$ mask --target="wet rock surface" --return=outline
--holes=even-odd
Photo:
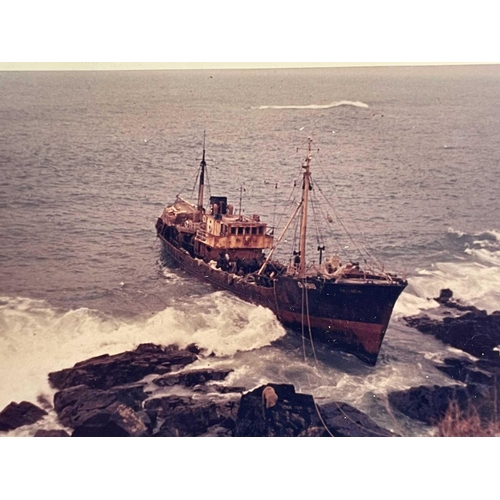
[[[477,385],[470,385],[466,387],[454,385],[442,387],[434,385],[435,386],[422,386],[403,391],[397,391],[390,393],[388,397],[390,405],[397,410],[411,418],[421,421],[429,425],[437,425],[444,417],[452,401],[457,403],[464,415],[477,414],[484,421],[493,421],[495,412],[493,400],[488,388]]]
[[[464,314],[433,319],[426,315],[422,315],[404,318],[407,324],[425,334],[433,335],[444,343],[461,350],[479,359],[453,358],[446,358],[435,367],[462,385],[442,386],[423,386],[390,393],[388,397],[391,406],[409,417],[423,422],[429,425],[436,425],[445,415],[451,404],[456,404],[463,417],[478,416],[483,423],[499,421],[498,401],[500,394],[500,311],[490,314],[473,306],[464,305],[453,299],[453,292],[449,289],[443,289],[435,300],[442,306]]]
[[[114,386],[137,381],[152,373],[161,374],[168,373],[177,368],[185,366],[195,361],[200,351],[195,346],[191,346],[186,349],[180,349],[175,346],[162,347],[152,344],[141,344],[136,350],[115,355],[103,355],[78,363],[74,367],[49,374],[49,381],[56,389],[63,389],[74,386],[81,385],[101,389],[108,389]]]
[[[362,412],[344,403],[332,403],[317,407],[312,396],[295,392],[294,386],[283,384],[270,384],[258,388],[242,396],[236,422],[235,436],[248,437],[319,437],[332,436],[336,437],[349,436],[353,437],[370,436],[394,436],[396,435],[380,427]],[[267,407],[264,392],[268,387],[272,388],[277,397],[274,405]]]
[[[46,430],[40,429],[34,434],[34,437],[69,437],[69,435],[65,430],[61,429]]]
[[[225,379],[232,370],[216,370],[211,369],[207,370],[196,370],[174,374],[168,375],[154,379],[153,383],[161,387],[178,385],[182,385],[188,387],[193,387],[197,385],[203,384],[209,381],[220,381]]]
[[[45,416],[47,412],[35,405],[29,402],[24,401],[20,403],[12,402],[0,412],[0,431],[10,431],[22,426],[35,423]]]
[[[52,385],[59,390],[54,394],[53,409],[60,424],[70,430],[72,437],[180,437],[203,436],[231,437],[258,436],[280,437],[367,436],[393,436],[394,434],[380,427],[362,412],[344,403],[334,403],[318,406],[311,395],[297,393],[293,385],[281,384],[267,384],[247,392],[245,388],[228,385],[226,379],[233,370],[224,368],[192,368],[188,366],[199,359],[200,351],[194,346],[183,349],[145,344],[132,351],[110,356],[100,356],[78,363],[74,367],[51,373],[49,379]],[[31,415],[18,425],[35,422],[35,418],[46,415],[45,411],[28,403],[22,403],[25,415]],[[68,436],[65,429],[42,430],[33,431],[37,437]],[[12,413],[14,403],[3,411]]]
[[[491,314],[471,306],[462,305],[458,302],[453,300],[451,290],[445,288],[435,300],[444,307],[468,312],[456,317],[447,317],[440,319],[432,319],[426,315],[417,316],[404,318],[407,324],[423,333],[432,335],[447,344],[464,351],[478,358],[490,360],[494,363],[500,361],[498,349],[500,345],[500,311],[496,311]]]

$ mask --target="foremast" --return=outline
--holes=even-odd
[[[308,146],[306,158],[302,167],[305,169],[303,176],[302,198],[301,205],[301,223],[300,228],[299,251],[299,262],[298,271],[299,277],[304,278],[306,273],[306,251],[307,229],[308,202],[309,192],[311,189],[310,166],[311,158],[311,149],[312,139],[308,137]]]
[[[205,153],[205,133],[204,131],[203,148],[202,159],[200,163],[200,178],[199,182],[198,201],[197,208],[200,213],[203,212],[204,185],[205,179],[205,170],[206,166]]]

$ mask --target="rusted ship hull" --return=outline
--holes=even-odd
[[[222,290],[226,290],[246,301],[269,308],[274,312],[283,325],[308,337],[310,331],[314,340],[328,344],[333,349],[351,353],[369,365],[375,365],[387,328],[395,302],[405,287],[406,283],[330,282],[319,278],[308,278],[299,280],[292,277],[283,276],[274,280],[271,286],[261,286],[233,274],[214,268],[200,259],[194,258],[184,249],[176,247],[161,234],[157,234],[163,243],[166,253],[183,269],[190,274]]]

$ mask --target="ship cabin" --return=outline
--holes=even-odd
[[[232,205],[228,205],[226,197],[211,196],[209,208],[202,216],[202,221],[196,233],[194,241],[194,252],[206,260],[213,260],[218,261],[222,258],[228,262],[245,261],[257,261],[260,265],[264,259],[263,250],[273,248],[273,236],[267,234],[267,225],[261,221],[258,215],[247,216],[234,214],[234,209]]]

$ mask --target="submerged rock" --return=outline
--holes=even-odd
[[[46,415],[47,415],[47,412],[35,405],[29,402],[24,401],[20,403],[12,402],[0,412],[0,431],[9,431],[25,425],[34,424]]]

